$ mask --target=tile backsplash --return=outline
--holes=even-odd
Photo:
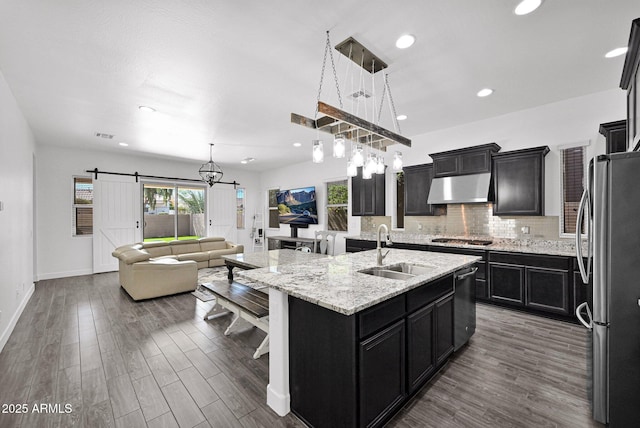
[[[442,216],[408,216],[404,218],[405,226],[404,233],[420,234],[460,236],[522,239],[536,239],[555,240],[559,239],[559,216],[519,216],[505,217],[493,216],[493,208],[491,203],[484,204],[451,204],[447,206],[447,214]],[[376,227],[383,223],[391,226],[391,217],[386,216],[382,217],[361,217],[361,232],[376,232]]]

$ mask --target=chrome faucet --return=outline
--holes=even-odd
[[[386,224],[382,224],[378,227],[377,234],[377,248],[376,246],[377,254],[377,266],[381,266],[384,259],[388,254],[390,250],[388,250],[384,255],[382,254],[381,239],[381,230],[384,229],[385,231],[385,240],[387,247],[392,245],[388,228]]]

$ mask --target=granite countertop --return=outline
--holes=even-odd
[[[351,315],[369,307],[474,263],[481,258],[473,256],[397,249],[391,249],[383,262],[383,266],[390,266],[402,263],[408,263],[433,268],[430,272],[405,280],[390,279],[361,273],[359,271],[376,266],[376,250],[346,254],[303,262],[237,272],[237,276],[268,286],[290,295],[346,315]]]
[[[566,256],[576,256],[574,241],[568,240],[506,239],[502,238],[458,236],[426,235],[397,233],[391,232],[391,236],[392,242],[403,243],[462,248],[485,250],[515,252],[549,255]],[[433,239],[442,237],[457,239],[484,239],[494,241],[489,245],[475,245],[456,243],[446,243],[432,242]],[[376,241],[376,233],[363,233],[358,236],[348,236],[347,239]],[[586,254],[586,246],[583,246],[583,253]]]
[[[329,256],[318,253],[305,252],[288,249],[275,250],[231,254],[222,256],[223,260],[228,260],[249,268],[261,267],[272,267],[276,268],[281,265],[304,262],[312,262],[313,259],[327,258]]]

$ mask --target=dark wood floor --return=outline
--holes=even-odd
[[[187,294],[134,303],[118,285],[116,273],[80,277],[41,281],[0,356],[0,404],[4,410],[13,410],[7,404],[27,403],[27,414],[0,413],[0,427],[177,427],[302,427],[302,422],[290,415],[281,419],[265,403],[268,378],[268,354],[255,361],[252,354],[265,335],[255,328],[226,337],[222,334],[229,319],[201,320],[211,306]],[[579,327],[488,306],[478,305],[478,329],[471,343],[388,425],[395,427],[474,427],[541,426],[584,427],[595,426],[590,420],[586,398],[585,360],[585,331]],[[33,412],[33,406],[40,403],[51,404],[48,413]],[[71,404],[71,413],[64,413],[65,404]]]

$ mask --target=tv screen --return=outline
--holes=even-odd
[[[318,224],[318,219],[315,186],[280,191],[277,194],[277,198],[279,217],[279,222],[285,224],[299,225]]]

